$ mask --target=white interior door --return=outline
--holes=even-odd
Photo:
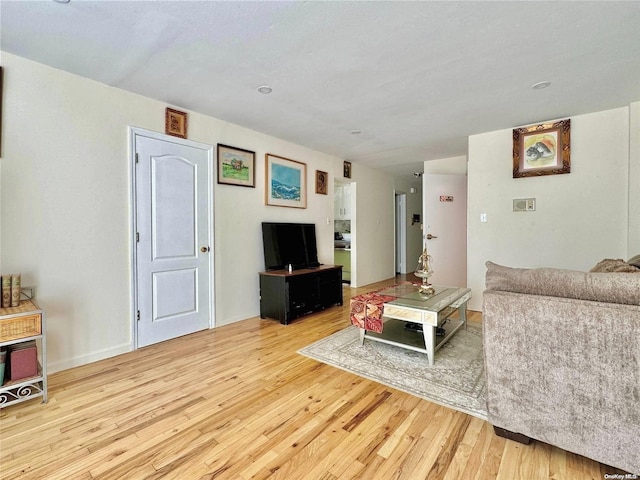
[[[466,287],[467,283],[467,175],[428,174],[424,173],[423,178],[423,198],[424,234],[428,253],[433,257],[432,266],[434,273],[429,279],[432,284],[445,286]]]
[[[192,142],[135,135],[135,183],[136,269],[135,282],[137,313],[137,346],[141,347],[211,327],[212,271],[211,237],[210,176],[212,160],[212,147],[201,148]]]

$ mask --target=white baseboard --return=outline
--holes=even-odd
[[[255,317],[259,317],[259,311],[257,312],[249,312],[231,317],[226,318],[223,320],[219,318],[216,318],[216,323],[214,327],[219,327],[240,321]]]
[[[48,369],[46,373],[50,374],[83,365],[91,363],[108,358],[132,351],[134,346],[130,343],[126,343],[118,346],[81,356],[71,358],[47,364]]]

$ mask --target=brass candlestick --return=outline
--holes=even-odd
[[[432,257],[429,255],[425,246],[423,252],[420,256],[418,260],[418,265],[414,272],[414,275],[422,279],[422,284],[419,288],[419,293],[425,295],[431,295],[435,293],[433,286],[429,283],[428,279],[433,273],[431,265]]]

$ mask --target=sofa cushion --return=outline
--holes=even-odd
[[[542,268],[530,269],[506,267],[487,261],[486,288],[491,290],[557,297],[562,297],[595,301],[636,305],[640,305],[640,275],[629,273],[596,273],[550,268]]]

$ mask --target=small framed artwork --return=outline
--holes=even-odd
[[[268,205],[297,208],[306,208],[306,165],[307,164],[268,153],[265,155],[266,177],[266,196],[265,203]]]
[[[187,113],[183,112],[167,107],[165,113],[165,134],[176,136],[182,138],[187,138]]]
[[[570,119],[555,122],[513,129],[513,178],[529,177],[570,173]]]
[[[343,167],[343,176],[346,178],[351,178],[351,166],[352,168],[351,162],[345,161],[344,160]]]
[[[218,168],[217,183],[249,187],[255,188],[255,152],[239,148],[221,144],[217,144],[217,164]]]
[[[316,194],[322,194],[327,195],[328,191],[328,173],[322,171],[316,170]]]

